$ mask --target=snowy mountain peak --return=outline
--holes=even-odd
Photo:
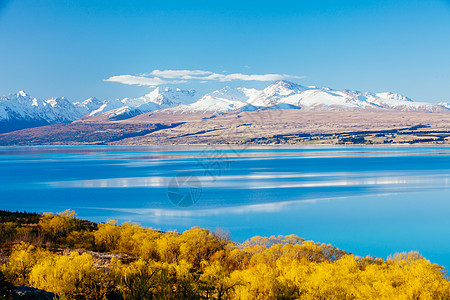
[[[94,102],[96,102],[101,101],[95,97],[91,97],[83,101],[83,103]]]
[[[197,101],[189,105],[181,105],[171,108],[164,110],[170,112],[178,112],[183,113],[187,112],[196,113],[223,113],[239,109],[247,104],[246,102],[238,100],[233,100],[228,98],[213,96],[214,92],[211,94],[207,94],[205,95]]]
[[[142,97],[146,99],[159,105],[170,107],[181,104],[189,104],[195,101],[193,99],[196,94],[196,90],[183,90],[178,88],[174,89],[167,87],[164,88],[160,87],[156,87],[153,91],[146,95]]]
[[[75,102],[74,104],[78,106],[90,107],[91,106],[98,106],[98,107],[102,105],[104,101],[102,101],[96,98],[97,97],[92,97],[80,102]]]
[[[149,93],[143,96],[135,98],[114,99],[105,101],[94,98],[90,98],[83,101],[73,103],[63,97],[52,98],[45,100],[34,98],[22,91],[6,96],[0,96],[0,122],[11,124],[22,124],[16,126],[4,125],[0,130],[4,131],[29,127],[57,123],[71,122],[76,120],[89,118],[100,115],[99,119],[121,120],[133,117],[137,115],[158,110],[165,110],[173,112],[218,113],[226,113],[232,111],[243,111],[273,109],[332,110],[348,111],[353,110],[446,112],[450,112],[450,103],[435,104],[423,102],[416,102],[401,94],[387,92],[379,93],[362,92],[353,90],[337,90],[312,86],[307,87],[284,80],[278,80],[262,90],[250,88],[235,88],[227,86],[223,88],[204,95],[199,95],[193,90],[183,90],[179,88],[157,87]]]
[[[288,81],[283,80],[279,80],[269,86],[262,91],[268,96],[287,96],[296,93],[302,92],[309,89],[305,87]]]
[[[4,124],[0,127],[0,132],[36,126],[48,125],[49,124],[71,122],[79,119],[85,112],[64,97],[51,98],[46,100],[41,100],[37,98],[33,98],[23,91],[19,91],[18,93],[0,97],[0,123]]]
[[[303,86],[287,81],[283,80],[279,80],[270,85],[266,88],[257,94],[252,97],[248,102],[255,106],[272,106],[277,104],[281,99],[297,94],[309,89]]]
[[[282,87],[290,89],[304,88],[304,87],[298,84],[285,80],[280,80],[276,81],[268,87],[272,86],[277,87]]]
[[[173,89],[168,87],[158,87],[149,93],[141,97],[133,98],[115,99],[104,102],[89,112],[88,117],[91,117],[102,114],[108,118],[122,119],[131,117],[140,114],[150,112],[155,110],[169,108],[181,105],[188,105],[194,103],[196,99],[196,90],[184,90],[177,88]]]
[[[429,112],[446,111],[445,106],[422,102],[415,102],[403,95],[394,93],[387,92],[374,94],[366,92],[364,93],[358,91],[348,90],[335,90],[330,88],[310,87],[306,87],[286,81],[277,81],[269,86],[247,101],[250,104],[257,107],[283,107],[279,105],[283,103],[309,110],[360,110],[364,109],[377,110],[384,109],[402,111],[425,111]]]
[[[47,100],[43,101],[46,103],[52,106],[53,107],[68,107],[73,106],[73,103],[68,100],[67,98],[63,97],[57,97],[55,98],[51,98]]]
[[[82,115],[84,115],[96,110],[101,107],[104,103],[104,101],[102,101],[94,97],[91,97],[81,102],[77,102],[73,103],[80,111]]]
[[[411,99],[403,95],[395,93],[385,92],[381,92],[383,93],[377,93],[376,96],[380,98],[387,99],[403,101],[406,101],[413,102]]]
[[[2,96],[1,98],[5,100],[16,101],[14,100],[21,101],[26,101],[31,99],[31,98],[27,93],[23,91],[19,91],[19,92],[7,95],[8,96]]]
[[[232,100],[241,101],[248,101],[251,97],[257,93],[261,92],[255,89],[241,88],[232,88],[228,86],[226,87],[215,91],[207,95],[217,98]]]
[[[270,92],[274,91],[274,92],[278,91],[287,92],[285,91],[290,91],[297,92],[306,90],[307,88],[301,85],[297,84],[284,80],[278,80],[269,86],[265,89],[263,90]]]
[[[21,96],[22,97],[29,97],[29,95],[24,91],[22,90],[16,93],[17,97]]]

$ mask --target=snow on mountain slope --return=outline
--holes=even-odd
[[[148,100],[157,104],[163,107],[171,107],[182,104],[187,105],[192,103],[197,99],[193,98],[197,95],[195,90],[182,90],[178,88],[174,89],[168,88],[160,88],[158,87],[150,93],[145,96]]]
[[[106,101],[99,107],[89,112],[86,117],[90,117],[105,113],[109,111],[110,111],[126,106],[126,104],[119,99],[112,99]]]
[[[336,90],[311,86],[307,87],[286,81],[277,81],[262,90],[243,88],[234,88],[226,87],[197,98],[195,90],[186,90],[167,88],[157,88],[142,97],[118,99],[103,101],[93,98],[80,102],[72,103],[64,97],[53,98],[46,100],[35,99],[22,91],[15,94],[0,97],[0,132],[4,132],[29,127],[58,123],[70,122],[81,119],[98,118],[103,121],[126,119],[144,113],[162,110],[177,113],[226,113],[232,111],[251,111],[269,109],[335,110],[361,110],[384,111],[388,110],[405,111],[450,112],[450,103],[435,104],[423,102],[416,102],[402,95],[388,92],[378,93],[365,93],[349,90]]]
[[[79,119],[82,115],[82,111],[76,106],[64,97],[53,98],[46,100],[42,100],[35,98],[33,98],[21,90],[18,93],[0,97],[0,120],[4,121],[9,120],[42,121],[50,123],[61,122],[70,122]]]
[[[254,94],[247,102],[253,105],[262,107],[271,106],[275,105],[283,99],[290,98],[289,102],[296,102],[292,97],[308,89],[306,87],[286,81],[281,80],[272,84],[263,90],[259,92]]]
[[[213,97],[221,99],[235,100],[240,101],[246,102],[247,101],[258,94],[260,91],[256,89],[240,88],[232,88],[227,86],[227,87],[215,91],[209,94]]]
[[[400,111],[416,111],[437,112],[443,111],[447,110],[440,105],[424,102],[415,102],[408,98],[402,95],[385,92],[386,93],[378,93],[373,96],[369,99],[370,102],[382,108],[395,110]]]
[[[180,105],[187,105],[192,103],[197,99],[195,98],[196,92],[193,90],[186,90],[166,88],[160,88],[158,87],[148,94],[141,97],[135,98],[114,99],[107,101],[97,109],[90,112],[86,117],[93,117],[101,114],[110,118],[125,118],[134,116],[140,114],[150,112],[155,110],[173,107]]]
[[[395,93],[385,92],[381,92],[383,93],[376,93],[376,97],[384,99],[388,99],[392,100],[403,101],[413,102],[411,99],[403,95]]]
[[[80,108],[86,112],[84,113],[87,113],[97,109],[104,104],[104,101],[102,101],[94,97],[90,98],[89,98],[81,102],[75,102],[74,105]]]
[[[261,92],[255,89],[239,88],[234,88],[226,87],[221,89],[205,95],[195,102],[189,105],[182,105],[171,108],[165,111],[172,112],[179,112],[183,113],[188,112],[192,112],[209,113],[213,112],[222,113],[230,111],[239,109],[247,105],[247,101],[256,94]]]
[[[44,115],[47,121],[51,123],[61,123],[74,121],[79,119],[84,113],[80,108],[74,105],[74,104],[64,97],[60,97],[56,98],[52,98],[44,101],[46,104],[44,107]]]
[[[400,94],[396,94],[387,92],[374,94],[368,93],[362,93],[358,91],[344,90],[341,91],[328,88],[306,87],[296,84],[284,81],[277,81],[248,100],[251,105],[262,107],[273,106],[282,103],[298,106],[307,110],[358,110],[365,109],[374,110],[391,109],[401,111],[420,111],[437,112],[446,110],[443,106],[424,102],[415,102],[408,98]]]
[[[211,112],[216,113],[222,113],[239,109],[247,104],[246,102],[237,100],[230,100],[225,98],[215,97],[209,94],[207,94],[194,103],[189,105],[182,105],[167,109],[164,111],[171,112],[181,112],[179,113],[194,112],[207,113]]]
[[[450,102],[442,102],[444,103],[439,103],[439,105],[449,110],[450,110]]]
[[[320,110],[327,109],[346,110],[357,109],[374,108],[374,105],[365,101],[365,98],[360,99],[361,93],[349,91],[338,91],[327,88],[307,87],[285,81],[277,81],[256,95],[248,101],[252,105],[261,107],[272,106],[282,103],[288,104],[292,106],[297,106],[307,110],[319,109]]]
[[[71,122],[77,120],[82,116],[89,111],[88,110],[72,103],[67,99],[63,97],[53,98],[47,100],[43,100],[31,97],[23,91],[18,92],[18,93],[0,97],[0,132],[5,132],[25,128],[46,125],[50,124]]]
[[[285,103],[301,107],[308,110],[312,110],[316,109],[321,110],[345,110],[360,109],[373,108],[373,105],[361,99],[357,96],[351,94],[347,92],[323,90],[323,89],[307,89],[299,94],[295,94],[280,100],[279,103]]]
[[[183,104],[169,109],[170,112],[179,112],[183,113],[190,112],[214,112],[218,112],[222,113],[234,110],[247,111],[251,111],[259,109],[291,109],[318,110],[336,110],[340,111],[363,110],[384,110],[440,112],[449,110],[440,105],[422,102],[415,102],[408,98],[400,94],[396,94],[387,92],[375,94],[349,90],[335,90],[328,88],[321,88],[313,86],[307,87],[286,81],[281,80],[274,83],[262,90],[226,87],[220,90],[207,94],[194,103],[187,105]]]

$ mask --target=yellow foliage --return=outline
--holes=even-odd
[[[182,235],[179,236],[180,244],[180,259],[184,259],[192,263],[195,267],[199,267],[202,260],[209,260],[212,255],[216,252],[223,249],[225,246],[225,242],[206,229],[202,229],[198,227],[194,227],[189,230],[185,231]]]
[[[136,223],[126,222],[119,226],[116,221],[108,221],[107,223],[99,224],[98,230],[93,233],[95,248],[100,251],[113,251],[115,252],[139,256],[145,259],[158,259],[158,251],[157,240],[164,234],[148,228],[144,228],[140,225]]]
[[[120,237],[120,226],[117,226],[117,221],[110,220],[106,223],[99,224],[98,229],[93,233],[95,241],[96,248],[100,251],[111,251],[117,249]]]
[[[76,226],[76,218],[75,220],[76,213],[68,209],[55,215],[56,214],[50,213],[44,213],[40,221],[39,220],[39,225],[44,233],[49,236],[56,239],[67,236],[71,230],[74,230]]]
[[[25,243],[14,246],[8,261],[0,267],[7,279],[17,285],[32,285],[55,293],[64,298],[100,299],[106,297],[106,291],[112,282],[125,299],[359,299],[394,299],[405,300],[450,299],[450,283],[443,268],[431,263],[416,252],[394,254],[386,259],[354,256],[332,246],[305,240],[294,235],[287,236],[255,237],[241,244],[231,242],[227,238],[196,226],[181,234],[174,232],[162,232],[142,227],[138,224],[127,222],[119,226],[115,221],[99,224],[97,230],[89,231],[77,226],[74,212],[67,211],[57,215],[47,214],[41,218],[40,227],[48,235],[61,240],[66,244],[89,248],[99,251],[110,251],[128,255],[123,258],[127,263],[113,258],[108,271],[95,269],[92,255],[73,253],[68,256],[57,255],[41,248]],[[22,230],[25,235],[28,229],[19,229],[15,224],[4,223],[0,229],[5,233]]]
[[[199,287],[197,283],[197,275],[194,269],[193,270],[193,265],[185,260],[182,260],[179,262],[171,265],[172,270],[176,273],[174,274],[175,288],[175,299],[193,299],[197,294],[199,290]]]
[[[47,257],[52,255],[50,252],[43,249],[35,246],[28,243],[21,242],[13,247],[12,252],[5,264],[1,266],[1,270],[4,274],[7,279],[12,283],[20,286],[29,284],[29,275],[35,265],[41,260]]]
[[[159,257],[161,261],[169,263],[176,263],[178,260],[180,249],[179,240],[178,238],[179,234],[172,232],[167,232],[158,239],[156,241],[156,250]]]
[[[218,299],[223,299],[228,296],[239,282],[232,279],[227,271],[225,266],[218,261],[210,263],[206,261],[202,261],[202,275],[198,278],[202,285],[202,290],[206,291],[206,298],[214,297]]]
[[[278,299],[278,291],[277,270],[265,264],[258,264],[242,271],[236,271],[231,275],[235,282],[241,282],[244,284],[236,286],[234,298],[246,300],[257,299]]]
[[[97,270],[94,266],[94,261],[91,255],[84,253],[80,255],[76,252],[72,252],[69,256],[55,255],[51,255],[46,257],[37,263],[32,269],[30,276],[30,281],[31,285],[37,288],[52,292],[63,298],[74,298],[77,296],[81,296],[86,299],[91,298],[102,298],[104,291],[101,291],[101,284],[103,273]]]
[[[125,299],[134,299],[138,300],[143,299],[152,299],[156,296],[161,297],[167,293],[168,275],[168,266],[163,263],[148,261],[141,259],[128,264],[124,264],[117,260],[113,259],[111,266],[111,272],[117,283],[119,288],[122,292]]]

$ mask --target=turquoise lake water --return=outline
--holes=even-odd
[[[370,255],[383,257],[396,252],[416,250],[432,261],[450,269],[450,147],[427,146],[353,147],[286,147],[266,146],[262,147],[236,146],[100,146],[96,147],[0,147],[0,209],[42,212],[58,212],[69,208],[78,212],[78,217],[94,221],[118,220],[122,222],[131,220],[157,229],[182,231],[196,225],[214,230],[218,228],[228,230],[235,241],[243,241],[255,235],[265,236],[295,234],[307,239],[331,244],[360,256]]]

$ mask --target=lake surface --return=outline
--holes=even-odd
[[[101,146],[93,147],[0,147],[0,209],[42,212],[58,212],[69,208],[78,212],[78,217],[94,221],[117,220],[121,222],[130,220],[158,229],[183,231],[195,225],[214,230],[218,228],[229,230],[234,241],[243,241],[255,235],[265,236],[295,234],[307,239],[331,244],[360,256],[370,255],[384,257],[395,252],[417,250],[430,260],[450,269],[450,147],[427,146],[353,147],[313,147],[185,146]]]

